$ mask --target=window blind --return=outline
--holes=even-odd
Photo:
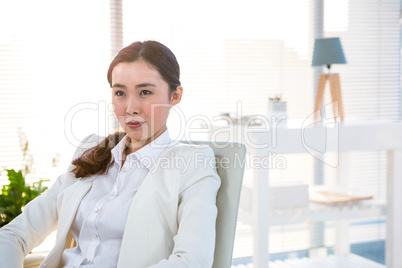
[[[344,65],[334,65],[332,69],[340,74],[346,118],[361,120],[400,120],[401,105],[400,72],[400,18],[401,2],[396,0],[385,1],[373,0],[366,1],[356,0],[343,1],[346,8],[337,18],[326,16],[324,31],[326,37],[340,36],[348,63]],[[370,194],[376,198],[385,201],[386,197],[386,152],[350,152],[349,156],[350,180],[350,189],[357,189]],[[351,224],[351,240],[357,242],[385,239],[385,223],[371,224],[366,224],[360,220],[350,222],[362,222],[360,225]],[[330,1],[326,0],[327,7],[326,14],[330,14],[330,9],[339,4],[338,1]],[[334,177],[332,170],[326,166],[325,173],[326,178]],[[333,237],[327,236],[327,242],[333,243]],[[334,22],[332,27],[328,26],[330,19]]]
[[[31,1],[23,0],[1,0],[0,5],[0,23],[5,27],[0,27],[0,163],[2,169],[10,168],[21,169],[22,153],[20,146],[20,136],[22,132],[29,143],[29,149],[34,161],[33,165],[35,176],[46,179],[54,179],[65,170],[71,159],[79,140],[90,134],[100,132],[107,116],[98,108],[103,107],[110,94],[107,84],[106,73],[110,59],[109,14],[109,2],[105,0],[99,1],[80,1],[56,2],[48,0]],[[1,179],[4,184],[6,179],[4,170]],[[53,167],[56,159],[58,167]]]

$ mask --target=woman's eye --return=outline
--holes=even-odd
[[[152,93],[150,91],[146,90],[142,90],[140,93],[140,95],[149,95]]]
[[[124,92],[120,91],[116,91],[115,94],[117,96],[124,96]]]

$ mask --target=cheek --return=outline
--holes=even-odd
[[[167,115],[168,117],[169,108],[162,106],[157,105],[153,107],[155,108],[148,107],[143,110],[149,122],[151,122],[155,125],[161,125],[166,123]]]
[[[169,108],[165,107],[158,107],[154,109],[155,121],[161,123],[165,123],[166,120],[168,116]]]
[[[117,101],[112,101],[113,110],[115,115],[117,116],[119,115],[123,115],[125,113],[125,109],[122,104],[123,103],[115,102]]]
[[[159,99],[150,101],[142,103],[142,110],[150,119],[152,116],[159,117],[160,117],[167,113],[169,109],[168,106],[170,104],[166,103],[166,100],[161,98]]]

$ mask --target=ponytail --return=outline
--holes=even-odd
[[[96,146],[87,150],[78,158],[72,161],[72,164],[76,166],[72,171],[76,178],[83,178],[88,177],[92,175],[102,175],[107,173],[109,169],[113,162],[111,162],[112,158],[111,150],[122,140],[126,133],[122,131],[118,131],[113,134],[108,135],[103,141]]]

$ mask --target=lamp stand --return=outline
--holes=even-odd
[[[327,79],[329,82],[332,100],[334,117],[337,119],[339,111],[339,116],[342,122],[344,119],[343,103],[342,100],[340,82],[339,74],[320,74],[316,98],[314,119],[317,119],[322,103],[325,87]]]

